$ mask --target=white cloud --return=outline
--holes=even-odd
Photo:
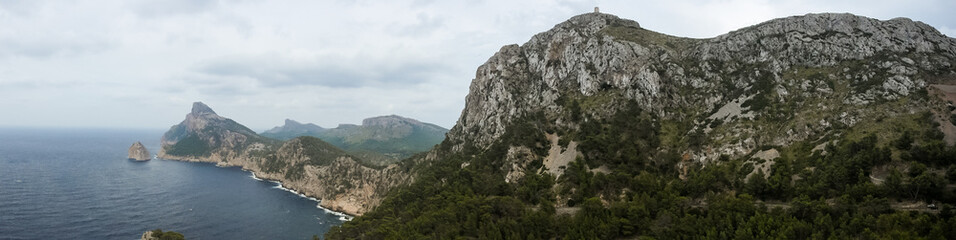
[[[598,4],[602,11],[638,21],[648,29],[679,36],[711,37],[773,18],[815,12],[850,12],[882,19],[903,16],[931,24],[952,37],[956,22],[949,9],[956,8],[952,2],[923,0],[903,2],[882,0],[861,4],[845,2],[784,0],[612,1],[424,1],[260,1],[256,0],[22,1],[0,0],[0,96],[0,112],[14,113],[0,118],[0,125],[165,128],[180,121],[193,101],[204,101],[220,113],[256,129],[266,129],[290,118],[333,128],[338,123],[358,123],[362,118],[388,114],[398,114],[449,127],[457,120],[475,70],[503,45],[521,43],[574,15],[588,12]]]

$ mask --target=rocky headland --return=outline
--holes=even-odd
[[[196,102],[184,121],[172,127],[162,138],[162,145],[158,157],[164,159],[214,163],[220,166],[237,166],[253,172],[260,178],[282,182],[284,187],[321,200],[321,207],[351,215],[361,215],[380,203],[385,193],[395,186],[407,182],[408,174],[397,165],[382,167],[364,164],[342,150],[317,138],[305,136],[283,141],[263,137],[235,121],[218,115],[211,108],[200,102]]]

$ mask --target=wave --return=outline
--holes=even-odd
[[[319,208],[330,214],[332,214],[338,216],[340,221],[351,221],[354,217],[351,216],[344,213],[333,211],[322,207],[318,205],[317,204],[317,208]]]
[[[278,189],[289,192],[312,201],[317,202],[316,207],[323,210],[327,213],[332,214],[338,216],[340,221],[351,221],[354,217],[344,213],[335,211],[325,208],[321,206],[321,200],[305,195],[297,191],[287,188],[285,188],[281,182],[272,180],[265,180],[257,177],[255,173],[251,171],[249,171],[251,174],[251,178],[260,181],[267,181],[277,184],[271,188]]]

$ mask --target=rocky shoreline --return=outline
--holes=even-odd
[[[396,186],[406,183],[409,177],[408,172],[395,164],[384,167],[373,167],[365,165],[344,151],[315,137],[299,137],[284,142],[260,136],[250,129],[230,119],[218,115],[211,108],[200,102],[196,102],[184,121],[171,127],[162,137],[158,158],[183,161],[214,163],[218,166],[237,166],[255,173],[258,177],[281,182],[284,187],[321,200],[319,205],[323,208],[353,216],[359,216],[379,205],[387,192]]]
[[[317,201],[319,207],[334,214],[342,216],[342,219],[349,220],[367,211],[367,209],[362,210],[362,207],[355,204],[349,204],[349,201],[337,201],[323,198],[311,191],[308,191],[301,186],[287,184],[288,180],[272,174],[264,173],[260,170],[247,167],[245,165],[221,161],[216,161],[212,159],[204,159],[187,157],[171,156],[161,153],[156,159],[175,161],[205,163],[215,164],[215,166],[224,168],[231,167],[238,167],[245,171],[250,172],[255,179],[262,181],[269,181],[277,183],[283,188],[295,194]]]

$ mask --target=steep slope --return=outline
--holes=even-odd
[[[220,166],[238,166],[251,171],[261,178],[281,181],[285,187],[298,191],[306,195],[320,199],[323,207],[353,215],[360,215],[372,207],[377,206],[383,197],[391,188],[407,181],[407,174],[397,165],[386,167],[368,166],[340,149],[314,137],[299,137],[283,142],[261,136],[230,119],[219,116],[211,108],[197,101],[183,122],[170,128],[162,137],[162,147],[158,155],[162,159],[216,163]]]
[[[158,154],[159,158],[180,160],[199,161],[225,162],[242,154],[245,149],[261,151],[267,151],[278,147],[279,141],[272,140],[258,135],[250,129],[230,119],[219,116],[211,108],[200,102],[194,102],[191,111],[181,123],[173,126],[163,135],[161,140],[162,146]]]
[[[418,153],[427,151],[443,140],[448,130],[433,124],[421,122],[417,120],[394,115],[364,119],[362,125],[343,124],[335,128],[324,129],[313,124],[302,124],[288,119],[283,127],[277,127],[263,133],[263,136],[279,139],[287,139],[300,136],[315,136],[367,161],[369,165],[384,166]]]
[[[886,22],[847,14],[815,14],[776,20],[709,39],[690,39],[668,36],[643,29],[635,22],[604,14],[585,14],[558,25],[554,29],[537,35],[521,47],[514,45],[505,46],[478,70],[460,120],[448,136],[457,143],[471,143],[480,148],[488,147],[492,140],[504,134],[507,125],[521,117],[542,111],[561,128],[578,129],[582,119],[606,119],[633,104],[657,117],[689,124],[681,134],[691,133],[688,128],[702,128],[714,119],[726,120],[727,127],[743,141],[751,142],[734,153],[744,153],[759,145],[784,144],[793,140],[775,132],[792,130],[806,136],[828,124],[811,124],[810,128],[789,124],[759,125],[772,124],[762,120],[788,120],[804,111],[819,112],[822,105],[833,107],[815,115],[827,122],[851,123],[866,113],[850,111],[861,106],[876,105],[910,96],[940,77],[951,77],[955,42],[927,25],[905,19],[895,19]],[[735,103],[744,108],[733,112]]]
[[[379,208],[326,234],[331,239],[354,238],[532,238],[607,239],[645,236],[668,239],[690,236],[721,238],[844,238],[895,235],[941,237],[956,226],[950,209],[911,208],[931,202],[956,203],[952,184],[956,179],[956,150],[944,143],[954,125],[947,120],[955,108],[941,97],[956,81],[956,39],[946,37],[928,25],[906,19],[879,20],[848,14],[813,14],[777,19],[708,39],[691,39],[665,35],[641,28],[637,22],[606,14],[594,13],[576,16],[522,45],[507,45],[478,68],[459,121],[448,133],[448,139],[431,152],[433,159],[412,159],[415,183],[391,193]],[[878,229],[863,229],[876,223],[876,219],[899,219]],[[923,215],[896,211],[909,209],[930,213]],[[922,224],[927,229],[913,230],[911,224]]]

